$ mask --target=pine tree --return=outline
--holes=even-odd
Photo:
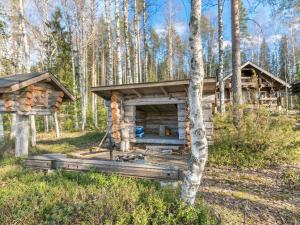
[[[265,39],[263,39],[263,41],[260,47],[259,66],[268,71],[270,71],[270,52],[269,47]]]
[[[288,40],[286,35],[284,35],[281,40],[279,49],[280,61],[280,78],[288,82],[288,76],[289,72],[288,63]]]

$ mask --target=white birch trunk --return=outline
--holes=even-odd
[[[223,79],[224,77],[224,60],[223,41],[223,2],[222,0],[218,0],[218,32],[219,52],[219,69],[218,73],[219,79],[219,89],[220,93],[219,106],[219,110],[222,116],[223,115],[225,114],[225,102],[224,83]]]
[[[4,144],[4,131],[3,120],[3,116],[0,112],[0,146]]]
[[[240,107],[242,103],[242,97],[241,76],[241,64],[240,43],[240,35],[239,14],[239,0],[231,0],[232,16],[232,83],[233,105],[233,122],[235,126],[238,126],[240,118]]]
[[[148,82],[148,53],[147,36],[147,17],[146,4],[146,0],[144,0],[143,3],[143,28],[144,42],[143,40],[144,46],[144,82]]]
[[[92,37],[92,41],[91,45],[92,55],[91,75],[91,79],[92,87],[93,87],[97,86],[97,80],[96,61],[96,52],[95,33],[94,23],[95,17],[95,12],[94,10],[95,0],[90,0],[90,26],[91,26],[90,30]],[[97,101],[97,97],[93,92],[92,95],[92,108],[93,122],[95,127],[97,128],[98,126],[98,114]]]
[[[110,2],[112,0],[105,0],[105,16],[107,32],[109,53],[108,56],[108,61],[107,80],[107,84],[109,85],[113,85],[114,82],[113,77],[113,48],[111,30],[111,14],[110,9],[111,11]]]
[[[168,0],[168,34],[168,75],[170,80],[172,80],[174,79],[173,74],[173,42],[172,25],[172,7],[171,0]]]
[[[137,0],[134,0],[134,83],[140,82],[139,81],[139,31],[138,14],[138,7]]]
[[[59,126],[58,115],[56,111],[53,116],[54,118],[53,117],[54,121],[56,134],[56,138],[60,138],[61,134],[60,136],[60,130]]]
[[[30,119],[31,133],[31,146],[34,147],[36,146],[36,130],[35,117],[34,115],[30,115]]]
[[[13,141],[15,140],[16,136],[16,114],[12,114],[11,116],[11,120],[10,123],[11,121],[10,128],[11,128],[10,135],[10,140]]]
[[[192,0],[191,3],[190,35],[191,61],[191,78],[189,88],[190,125],[191,149],[192,153],[189,165],[189,170],[186,175],[184,181],[182,188],[181,196],[184,201],[189,204],[194,204],[196,196],[203,174],[208,155],[208,145],[203,118],[202,105],[202,97],[204,73],[202,53],[201,28],[201,0]]]
[[[131,68],[130,51],[129,34],[129,22],[128,4],[128,0],[124,0],[124,22],[125,34],[125,38],[126,56],[126,82],[128,83],[132,83],[132,75]]]
[[[23,40],[24,51],[25,57],[25,67],[26,73],[30,73],[31,72],[30,63],[30,57],[28,41],[28,37],[26,33],[26,29],[25,22],[24,14],[23,1],[21,0],[20,3],[20,4],[21,24]],[[34,147],[36,146],[36,132],[35,117],[36,116],[32,115],[30,117],[31,139],[31,146]]]
[[[16,118],[16,137],[15,152],[15,156],[17,157],[24,156],[28,155],[29,139],[29,116],[19,115],[17,113]]]
[[[49,131],[49,117],[48,116],[44,116],[44,132],[48,133]]]
[[[121,53],[121,41],[120,32],[121,34],[120,27],[120,0],[115,0],[115,11],[116,29],[116,37],[117,51],[116,53],[117,57],[116,62],[117,60],[117,78],[118,84],[122,84],[123,82],[122,62]]]

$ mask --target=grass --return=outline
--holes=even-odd
[[[121,177],[116,175],[109,176],[91,171],[87,173],[66,172],[60,171],[50,174],[31,170],[23,167],[23,159],[15,159],[8,156],[0,161],[0,224],[217,224],[214,213],[199,196],[197,200],[195,207],[189,207],[180,200],[180,190],[168,187],[162,188],[158,182]],[[38,139],[40,140],[36,149],[30,149],[34,153],[57,152],[67,153],[77,149],[88,148],[101,140],[101,134],[93,132],[84,134],[70,133],[58,140],[49,138],[54,134],[41,135]]]
[[[240,167],[261,168],[276,166],[286,163],[291,164],[300,161],[300,131],[293,130],[293,125],[295,124],[295,120],[284,115],[276,116],[270,114],[267,110],[262,109],[258,112],[248,113],[242,117],[239,127],[237,128],[233,126],[230,113],[224,117],[217,115],[214,122],[215,126],[214,141],[214,145],[210,147],[209,158],[209,163],[212,165],[220,165]]]

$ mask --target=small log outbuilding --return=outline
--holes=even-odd
[[[38,72],[34,73],[20,74],[2,77],[0,79],[0,113],[12,113],[16,114],[16,156],[28,155],[28,148],[29,130],[28,121],[30,115],[50,115],[60,110],[61,105],[64,101],[75,100],[72,94],[59,82],[55,76],[48,72]]]
[[[287,93],[291,86],[283,80],[251,62],[247,62],[241,66],[242,95],[242,100],[243,104],[257,104],[264,105],[270,107],[275,107],[280,108],[283,102],[283,98],[285,98]],[[232,74],[227,75],[229,76],[224,77],[225,93],[225,103],[232,103]],[[217,89],[217,98],[219,99],[219,89]],[[219,103],[218,99],[217,103]]]
[[[189,144],[190,140],[190,134],[188,96],[189,80],[179,80],[177,81],[171,81],[118,85],[94,87],[92,92],[103,98],[106,102],[108,113],[108,126],[111,130],[114,143],[124,151],[130,150],[131,143],[172,145],[180,145]],[[203,86],[203,107],[204,117],[208,138],[211,139],[213,129],[212,116],[215,103],[215,96],[216,84],[215,79],[205,79]],[[144,137],[136,137],[136,126],[144,127]]]

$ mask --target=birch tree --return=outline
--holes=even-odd
[[[3,117],[1,113],[0,114],[0,148],[1,146],[4,142],[4,130],[3,121]]]
[[[109,85],[113,85],[113,49],[111,30],[111,11],[110,13],[111,7],[110,0],[105,0],[105,19],[107,31],[108,47],[109,54],[108,55],[108,60],[107,79],[107,84]]]
[[[171,0],[168,0],[168,42],[167,40],[168,48],[168,66],[168,70],[167,72],[170,80],[173,80],[173,41],[172,19],[172,7]]]
[[[202,0],[191,0],[190,34],[191,63],[190,71],[191,77],[189,85],[189,96],[190,118],[190,123],[191,131],[190,129],[191,143],[191,158],[189,164],[189,169],[185,177],[182,188],[181,196],[184,201],[189,204],[194,204],[196,196],[203,174],[208,155],[208,140],[207,142],[205,127],[203,119],[202,102],[203,80],[205,75],[203,66],[201,32],[201,18]]]
[[[219,110],[222,116],[225,112],[225,102],[224,97],[225,99],[224,88],[224,80],[223,82],[224,74],[224,60],[223,41],[223,2],[222,0],[218,0],[218,36],[219,56],[219,68],[218,72],[219,88],[220,93],[219,104]]]
[[[134,0],[134,81],[135,83],[140,81],[139,76],[140,78],[139,63],[139,44],[140,46],[139,39],[139,28],[138,11],[138,7],[137,0]]]
[[[146,82],[148,82],[148,52],[147,35],[147,17],[146,0],[143,0],[143,34],[144,40],[143,38],[144,52],[144,77],[143,81]]]
[[[231,0],[231,7],[232,13],[231,11],[232,33],[232,84],[233,106],[233,122],[236,127],[238,126],[240,118],[240,107],[242,103],[242,98],[241,77],[241,63],[240,42],[240,35],[239,14],[239,0]]]
[[[115,0],[115,10],[116,28],[116,35],[117,53],[117,82],[118,84],[122,84],[123,82],[122,62],[121,54],[121,48],[120,25],[120,0]]]
[[[95,19],[95,10],[94,8],[95,4],[95,0],[90,0],[90,34],[92,35],[91,40],[91,52],[92,50],[91,57],[91,79],[92,87],[93,87],[97,86],[97,82],[96,63],[96,52],[95,33],[94,21]],[[97,101],[97,97],[93,92],[92,95],[92,108],[93,122],[95,127],[98,127],[98,114]]]
[[[124,0],[124,27],[125,31],[124,33],[126,53],[126,81],[127,83],[131,83],[132,81],[131,62],[130,58],[131,56],[130,51],[129,34],[129,17],[128,0]]]
[[[25,60],[25,71],[26,73],[30,73],[31,72],[30,65],[30,57],[28,40],[28,36],[26,32],[25,20],[24,13],[23,0],[20,0],[19,5],[20,3],[20,17],[21,31],[23,39],[23,45]],[[32,147],[35,147],[36,145],[36,132],[35,117],[34,115],[30,115],[30,119],[31,137],[31,143]]]

